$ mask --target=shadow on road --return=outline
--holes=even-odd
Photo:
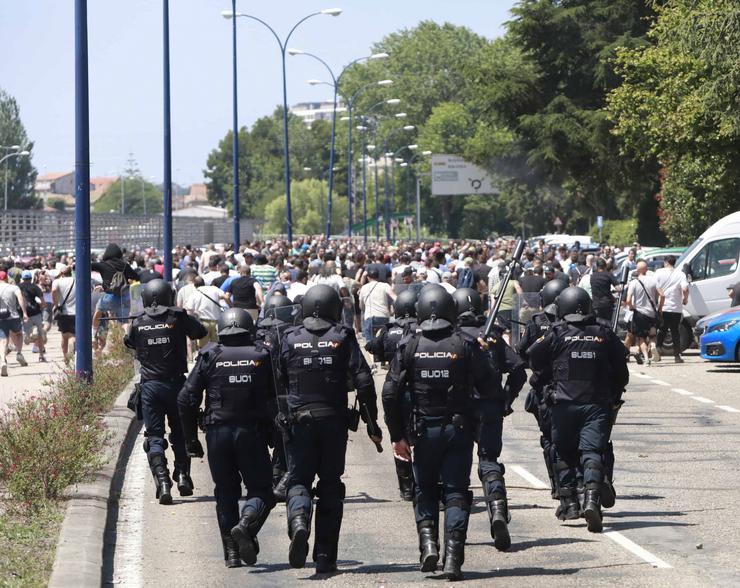
[[[576,543],[591,543],[595,542],[594,540],[575,538],[544,538],[535,540],[516,543],[512,543],[511,547],[506,551],[509,553],[513,553],[539,547],[549,547],[563,545],[570,545]]]
[[[344,499],[345,504],[350,503],[384,503],[393,502],[393,500],[376,498],[373,497],[364,492],[360,492],[358,495],[348,497]]]

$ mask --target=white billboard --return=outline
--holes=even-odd
[[[488,194],[498,194],[499,190],[493,187],[488,172],[466,161],[461,157],[453,155],[435,154],[432,157],[432,196],[455,195]]]

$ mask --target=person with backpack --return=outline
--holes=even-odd
[[[457,271],[458,277],[457,288],[466,288],[475,289],[476,285],[475,274],[472,268],[473,258],[468,257],[463,260],[463,267]]]
[[[198,341],[199,348],[203,348],[207,343],[218,343],[217,328],[217,324],[223,311],[224,306],[228,306],[228,297],[220,288],[210,285],[206,285],[203,276],[196,276],[193,282],[195,290],[190,296],[185,304],[184,308],[190,314],[196,316],[207,329],[208,334]]]
[[[106,248],[103,254],[101,262],[92,262],[91,270],[100,273],[103,283],[104,295],[100,300],[96,309],[96,315],[108,312],[120,322],[130,314],[130,305],[129,282],[139,280],[139,275],[123,258],[123,252],[117,244],[111,243]]]
[[[64,264],[59,267],[57,277],[52,284],[51,290],[53,307],[52,314],[52,320],[56,321],[62,337],[61,347],[65,364],[69,364],[73,358],[74,352],[76,329],[75,321],[76,303],[75,278],[72,274],[72,267]]]
[[[17,352],[16,359],[21,366],[26,367],[27,363],[22,354],[23,339],[21,335],[22,331],[22,323],[28,320],[25,300],[19,287],[14,284],[8,283],[8,275],[6,271],[0,271],[0,332],[3,336],[0,346],[1,358],[0,375],[4,377],[8,376],[8,370],[7,357],[9,353],[8,343],[12,342]]]
[[[39,286],[32,282],[33,274],[29,269],[22,272],[22,280],[19,287],[26,302],[26,307],[28,316],[28,320],[23,326],[25,337],[24,343],[28,344],[32,343],[37,346],[39,354],[39,362],[46,362],[45,353],[45,344],[46,334],[44,328],[43,313],[46,303],[44,299],[44,295]],[[33,337],[34,329],[36,329],[36,336]]]

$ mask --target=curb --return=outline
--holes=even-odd
[[[132,437],[139,433],[139,425],[134,413],[127,408],[127,401],[135,383],[132,379],[117,398],[113,407],[102,419],[110,436],[104,452],[105,464],[96,474],[94,480],[69,488],[67,494],[69,499],[59,537],[49,587],[98,587],[102,585],[104,565],[105,533],[109,510],[118,498],[111,495],[115,476],[121,465],[121,455]]]

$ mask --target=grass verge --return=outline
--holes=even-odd
[[[64,511],[63,492],[69,486],[90,479],[102,464],[102,449],[108,439],[102,418],[133,375],[133,359],[123,346],[121,329],[111,329],[109,340],[110,353],[94,361],[94,378],[91,383],[78,379],[73,372],[66,371],[42,384],[37,394],[10,403],[0,415],[0,488],[3,497],[0,501],[0,586],[42,586],[47,583],[54,560],[55,548]]]

